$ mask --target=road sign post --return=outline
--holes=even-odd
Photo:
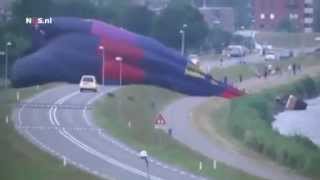
[[[65,156],[63,156],[63,166],[65,167],[67,164],[67,160]]]
[[[203,167],[202,162],[201,160],[199,163],[199,171],[202,171]]]
[[[166,129],[166,121],[164,117],[163,118],[162,114],[158,114],[155,119],[154,122],[154,128],[157,129],[161,129],[166,131],[167,127]],[[155,131],[156,135],[155,133],[156,138],[155,136],[156,142],[157,140],[159,144],[162,144],[162,141],[161,136],[157,137],[157,133]]]
[[[20,99],[20,92],[18,90],[16,93],[16,99],[18,103]]]

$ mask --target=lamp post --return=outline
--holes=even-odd
[[[99,50],[101,50],[102,54],[102,75],[101,73],[102,85],[106,84],[105,83],[105,67],[104,69],[105,65],[105,51],[103,50],[105,50],[104,46],[99,46]]]
[[[144,150],[142,150],[139,154],[140,159],[144,160],[146,165],[147,175],[147,179],[150,180],[149,166],[148,155],[146,151]]]
[[[5,57],[6,54],[5,51],[0,51],[0,56],[2,56]],[[0,71],[1,71],[1,70]],[[4,83],[4,82],[3,82]],[[4,85],[4,84],[3,85]]]
[[[179,32],[181,35],[181,55],[184,56],[185,50],[185,35],[186,31],[184,30],[189,26],[187,24],[183,24],[182,28]]]
[[[114,59],[118,62],[119,62],[120,66],[119,64],[120,67],[119,78],[120,89],[122,85],[122,64],[123,58],[119,56],[118,56]]]
[[[5,88],[9,87],[8,86],[8,60],[9,56],[8,55],[9,47],[12,46],[12,42],[8,41],[6,44],[5,49]]]

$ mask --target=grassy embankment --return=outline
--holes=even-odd
[[[213,170],[213,161],[191,150],[185,146],[172,139],[168,134],[161,130],[155,130],[153,127],[153,120],[157,113],[165,106],[172,101],[182,96],[167,90],[166,90],[148,86],[128,86],[116,92],[112,95],[106,96],[102,101],[98,102],[95,112],[98,125],[107,129],[114,136],[130,145],[138,150],[145,149],[152,155],[163,161],[173,164],[188,170],[196,174],[209,177],[209,178],[247,180],[259,179],[235,169],[231,168],[219,163],[217,170]],[[198,167],[200,161],[203,162],[203,170],[199,171]],[[128,127],[128,121],[131,121],[131,128]]]
[[[294,94],[300,97],[306,98],[310,98],[314,97],[320,93],[320,81],[309,78],[304,78],[294,83],[269,90],[263,92],[258,94],[241,98],[231,102],[230,107],[229,117],[227,117],[227,126],[228,130],[232,135],[252,149],[292,169],[311,177],[320,178],[320,172],[317,170],[320,165],[320,150],[308,140],[297,136],[293,137],[284,137],[272,129],[271,124],[274,119],[273,116],[276,108],[275,97],[281,94]]]
[[[315,40],[315,38],[320,36],[320,33],[312,33],[308,34],[304,33],[291,33],[281,32],[277,33],[275,32],[259,32],[256,37],[258,42],[264,44],[262,43],[270,44],[276,47],[285,48],[301,48],[319,46],[320,42]]]
[[[13,123],[6,124],[4,116],[11,115],[11,112],[15,105],[16,89],[0,89],[0,119],[1,117],[0,126],[0,170],[0,179],[7,180],[52,180],[56,179],[65,180],[75,179],[80,180],[99,179],[95,177],[79,170],[79,169],[69,166],[63,168],[62,161],[54,157],[34,146],[17,133],[13,126]],[[34,88],[29,88],[19,89],[22,98],[27,98],[48,87],[42,87],[38,90]]]
[[[277,109],[274,101],[276,96],[286,94],[294,94],[300,97],[307,98],[314,97],[320,93],[320,82],[317,78],[313,79],[307,77],[290,84],[277,87],[273,89],[269,89],[254,95],[247,96],[230,102],[224,102],[224,105],[217,108],[213,103],[207,103],[198,108],[195,113],[195,117],[211,116],[211,120],[202,126],[210,126],[215,130],[208,130],[209,136],[213,136],[212,132],[214,131],[214,139],[226,145],[230,145],[239,151],[243,150],[242,145],[251,149],[269,158],[298,172],[315,179],[319,179],[320,175],[318,168],[320,164],[320,150],[308,140],[297,136],[293,137],[286,137],[281,135],[272,129],[271,124],[274,119],[273,116]],[[244,153],[249,153],[245,149]]]
[[[274,61],[270,61],[266,62],[262,60],[260,64],[241,64],[232,66],[225,68],[218,67],[211,70],[211,73],[215,78],[219,80],[223,80],[224,76],[228,76],[228,80],[232,82],[239,82],[239,76],[242,75],[242,79],[244,80],[257,76],[258,72],[261,75],[265,66],[270,64],[274,67],[279,66],[282,70],[284,72],[288,71],[287,69],[289,65],[294,63],[302,65],[302,69],[315,66],[315,65],[319,65],[319,61],[318,58],[320,54],[320,53],[312,53],[314,54],[304,55],[285,60]]]

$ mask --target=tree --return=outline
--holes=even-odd
[[[154,13],[151,11],[145,6],[129,6],[126,11],[122,14],[121,21],[124,27],[125,28],[136,33],[142,34],[145,35],[149,35],[151,34],[154,17]]]
[[[207,41],[206,46],[206,48],[211,49],[213,48],[214,49],[218,52],[222,52],[223,48],[229,45],[230,42],[232,37],[232,34],[223,30],[220,28],[214,28],[210,30]]]
[[[231,5],[234,9],[235,11],[235,19],[236,27],[239,27],[237,28],[244,26],[244,27],[248,27],[251,25],[252,17],[253,19],[251,12],[252,12],[251,7],[252,0],[231,0]]]
[[[70,0],[66,1],[56,1],[50,8],[50,16],[68,16],[73,17],[92,18],[97,17],[99,13],[98,12],[95,7],[94,4],[89,1],[85,0]]]
[[[291,32],[296,32],[298,31],[297,27],[296,27],[294,22],[289,19],[286,19],[282,20],[279,24],[277,29],[278,31]]]
[[[197,47],[202,44],[206,37],[208,33],[208,27],[201,13],[196,8],[192,7],[190,3],[184,1],[178,0],[176,1],[171,1],[166,9],[164,9],[161,13],[156,19],[153,28],[153,36],[165,44],[171,47],[176,48],[180,47],[181,38],[181,34],[179,33],[182,28],[184,23],[189,26],[185,28],[186,41],[187,48],[193,48]]]

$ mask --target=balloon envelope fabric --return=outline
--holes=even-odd
[[[132,84],[144,84],[157,86],[193,96],[221,96],[227,98],[233,98],[243,95],[244,93],[233,87],[222,82],[217,81],[209,75],[202,72],[187,59],[174,50],[165,46],[159,42],[151,38],[136,34],[103,22],[95,20],[67,17],[58,17],[53,19],[53,24],[37,24],[32,29],[33,42],[34,52],[17,60],[11,70],[11,79],[13,87],[17,88],[42,84],[52,82],[60,82],[79,83],[80,79],[82,75],[94,75],[97,79],[99,83],[102,83],[102,76],[104,76],[104,85],[111,84],[120,84],[120,77],[123,85]]]

